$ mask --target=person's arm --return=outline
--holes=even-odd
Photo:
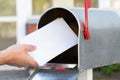
[[[0,65],[6,64],[4,63],[7,61],[6,57],[8,56],[4,55],[3,56],[4,52],[2,50],[0,53]]]
[[[0,65],[4,65],[5,64],[14,66],[19,67],[37,67],[37,64],[36,63],[31,56],[28,55],[28,52],[31,51],[35,50],[35,47],[31,45],[13,45],[4,50],[0,51]]]

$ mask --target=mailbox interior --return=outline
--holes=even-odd
[[[65,9],[61,8],[54,8],[52,9],[51,9],[44,13],[43,14],[40,19],[38,25],[38,29],[49,23],[54,20],[58,18],[63,18],[66,22],[71,28],[75,33],[78,37],[78,34],[79,26],[75,16],[69,11]],[[77,45],[73,47],[64,52],[56,57],[47,63],[63,64],[78,64],[78,45]]]

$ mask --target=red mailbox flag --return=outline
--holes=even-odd
[[[92,7],[91,6],[91,0],[84,0],[85,13],[85,26],[83,31],[84,37],[87,41],[88,40],[90,39],[90,35],[88,27],[88,8]]]

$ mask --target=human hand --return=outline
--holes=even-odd
[[[35,50],[35,46],[29,45],[20,44],[22,45],[18,44],[15,44],[17,45],[13,45],[2,51],[3,52],[2,56],[4,56],[4,64],[10,65],[18,67],[29,67],[33,68],[37,67],[37,65],[35,61],[33,59],[28,53],[30,51],[31,51]]]

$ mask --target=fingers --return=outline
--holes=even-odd
[[[33,68],[37,67],[37,64],[31,56],[27,56],[27,63],[28,61],[27,65],[28,67]]]
[[[26,51],[32,51],[36,49],[36,47],[32,45],[24,45]]]
[[[34,60],[30,55],[26,55],[26,61],[24,62],[26,62],[24,66],[28,67],[33,68],[37,67],[37,64]],[[32,51],[36,49],[36,47],[32,45],[24,45],[25,50],[28,51]]]

